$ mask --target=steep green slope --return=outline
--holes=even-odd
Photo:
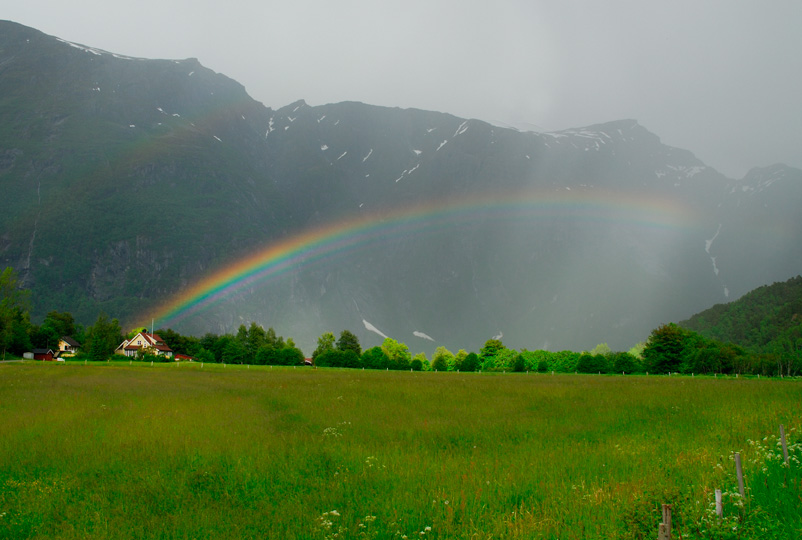
[[[719,304],[680,323],[684,327],[697,332],[706,337],[725,342],[731,342],[756,351],[771,352],[787,350],[791,351],[802,349],[802,276],[797,276],[787,281],[761,287],[728,304]]]

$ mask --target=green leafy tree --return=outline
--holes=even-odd
[[[432,357],[431,366],[432,370],[440,371],[455,370],[455,357],[445,346],[438,346],[435,351]]]
[[[262,327],[254,322],[251,322],[246,335],[246,347],[250,356],[255,357],[259,348],[267,343],[267,333]]]
[[[375,346],[363,352],[361,357],[362,365],[367,369],[386,369],[389,365],[389,358],[383,349],[379,346]]]
[[[410,364],[411,369],[414,371],[422,371],[425,365],[426,367],[429,363],[424,352],[420,352],[414,356]]]
[[[201,348],[195,352],[194,356],[196,361],[201,362],[209,363],[213,363],[215,359],[214,358],[214,354],[210,351],[209,351],[204,348]]]
[[[319,355],[318,356],[315,361],[316,365],[323,367],[333,367],[358,368],[362,366],[360,359],[353,350],[345,350],[331,349]]]
[[[280,350],[266,344],[259,348],[255,357],[255,363],[259,365],[281,365],[282,359],[280,356]]]
[[[644,349],[646,346],[646,342],[640,342],[629,349],[628,353],[637,358],[638,360],[643,358],[642,354]]]
[[[240,339],[230,339],[226,345],[222,357],[225,364],[241,364],[248,363],[248,352],[245,344]]]
[[[603,355],[605,356],[613,352],[610,348],[607,343],[600,343],[593,348],[589,353],[594,356],[599,355]]]
[[[391,338],[386,338],[382,345],[382,349],[388,357],[388,365],[389,369],[402,370],[406,370],[410,368],[411,357],[408,348],[404,343],[400,343]]]
[[[282,365],[290,366],[303,365],[304,360],[304,356],[301,350],[296,347],[285,346],[285,347],[279,350],[278,355]]]
[[[484,371],[492,370],[497,368],[501,369],[502,368],[497,361],[499,356],[506,350],[500,339],[491,339],[486,341],[484,345],[480,350],[481,369]]]
[[[21,288],[17,274],[11,267],[6,267],[0,275],[0,346],[4,358],[6,351],[19,355],[32,347],[29,336],[31,328],[29,313],[30,297],[30,291]]]
[[[117,319],[110,320],[105,313],[101,313],[94,324],[87,329],[87,341],[85,345],[89,358],[95,361],[103,361],[108,359],[114,352],[116,348],[122,341],[122,330]]]
[[[433,356],[431,364],[431,371],[448,371],[448,366],[446,362],[445,356],[440,355],[438,356]]]
[[[638,373],[642,372],[642,367],[637,357],[628,352],[616,352],[609,356],[612,363],[612,368],[615,373]]]
[[[462,364],[465,359],[468,355],[467,351],[463,349],[459,349],[459,350],[454,356],[454,362],[453,369],[459,371],[464,371]]]
[[[581,373],[607,373],[609,370],[609,366],[606,358],[602,354],[592,355],[588,353],[584,353],[580,357],[575,370]]]
[[[473,372],[478,370],[480,366],[480,360],[479,356],[475,353],[471,352],[466,356],[461,365],[461,371],[469,372]]]
[[[653,330],[643,351],[644,364],[649,372],[658,373],[665,373],[679,371],[684,359],[684,355],[691,342],[693,333],[685,330],[675,324],[670,323]]]
[[[62,337],[76,338],[76,325],[72,314],[67,312],[49,311],[41,325],[33,330],[31,334],[31,340],[34,346],[40,348],[55,348]]]
[[[514,372],[523,372],[527,370],[526,362],[522,354],[518,354],[513,361],[510,369]]]
[[[335,337],[333,333],[329,332],[326,332],[318,338],[317,347],[312,355],[313,360],[316,360],[319,355],[324,353],[335,349]]]
[[[348,330],[343,330],[336,344],[336,348],[340,351],[353,351],[358,358],[362,353],[361,345],[357,336]]]

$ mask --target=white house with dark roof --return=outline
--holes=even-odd
[[[72,338],[68,336],[62,336],[58,343],[58,351],[61,356],[69,356],[74,354],[78,352],[80,345],[77,341]]]
[[[173,358],[173,351],[163,340],[159,335],[143,332],[139,332],[131,340],[125,340],[119,345],[115,351],[116,354],[120,354],[129,357],[134,357],[141,350],[146,353],[157,355],[165,356],[169,358]]]

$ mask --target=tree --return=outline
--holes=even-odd
[[[454,355],[444,346],[438,346],[435,351],[432,357],[432,369],[438,371],[444,371],[454,369],[455,361]]]
[[[255,363],[259,365],[280,365],[283,359],[280,354],[280,350],[266,344],[258,348],[255,358]]]
[[[383,343],[381,348],[384,351],[388,358],[388,366],[390,369],[403,370],[409,369],[409,365],[411,361],[411,356],[407,347],[404,343],[400,343],[391,338],[386,338]]]
[[[90,359],[96,361],[102,361],[107,359],[114,353],[116,348],[122,341],[122,331],[119,323],[117,319],[109,320],[108,316],[104,313],[100,313],[94,325],[87,329],[87,341],[85,345]]]
[[[486,341],[485,345],[481,348],[480,353],[481,366],[483,370],[490,370],[497,367],[496,357],[503,351],[506,349],[500,339],[491,339]]]
[[[343,330],[336,344],[336,348],[340,351],[353,351],[356,355],[358,357],[363,353],[357,336],[347,330]]]
[[[467,351],[463,349],[459,349],[454,358],[454,362],[453,369],[460,371],[465,371],[462,367],[462,363],[468,355]]]
[[[461,365],[461,371],[472,372],[477,371],[480,365],[480,361],[479,356],[475,353],[471,352],[466,356]]]
[[[389,359],[387,355],[381,347],[375,346],[363,352],[361,359],[363,366],[368,369],[386,369],[389,363]]]
[[[607,373],[609,369],[608,363],[605,357],[602,354],[592,355],[588,353],[584,353],[580,357],[575,370],[581,373]]]
[[[303,365],[304,360],[304,356],[301,350],[296,347],[290,347],[288,346],[283,348],[278,351],[278,355],[282,365]]]
[[[511,368],[513,372],[522,372],[526,371],[526,362],[522,354],[518,354],[513,361]]]
[[[627,352],[615,352],[610,357],[611,362],[612,360],[613,371],[617,373],[638,373],[643,370],[638,361],[638,358]]]
[[[317,358],[321,354],[325,352],[334,350],[335,346],[335,337],[333,333],[329,332],[326,332],[318,338],[317,347],[312,355],[313,360]]]
[[[231,339],[226,345],[222,355],[223,362],[227,364],[240,364],[247,363],[248,357],[248,352],[244,343],[238,339]]]
[[[342,351],[337,349],[333,349],[319,354],[315,361],[316,365],[323,367],[337,367],[356,368],[361,367],[360,359],[353,350],[348,350]]]
[[[430,364],[429,363],[424,352],[420,352],[414,356],[410,364],[411,369],[414,371],[422,371],[426,365]]]
[[[55,348],[62,337],[75,337],[76,331],[75,321],[72,314],[67,312],[50,311],[46,316],[43,322],[38,328],[34,328],[31,336],[34,346],[42,348],[46,347]]]
[[[431,366],[432,371],[447,371],[448,367],[446,360],[444,355],[439,355],[437,356],[433,356]]]
[[[648,371],[655,373],[665,373],[678,371],[683,362],[683,358],[687,344],[689,332],[674,324],[670,323],[661,326],[653,331],[647,341],[642,353],[645,365]]]
[[[612,351],[610,347],[609,347],[607,343],[600,343],[593,348],[589,353],[594,356],[599,355],[609,355]]]
[[[258,349],[267,343],[267,333],[262,327],[254,322],[251,322],[246,334],[246,347],[250,356],[255,357]]]
[[[4,357],[7,350],[15,354],[19,355],[31,348],[29,333],[31,328],[29,314],[30,291],[21,288],[16,272],[9,266],[0,275],[0,346]]]

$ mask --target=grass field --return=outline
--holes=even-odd
[[[657,538],[661,502],[674,504],[674,538],[797,538],[802,536],[802,436],[802,381],[759,379],[355,371],[343,370],[135,364],[123,363],[101,365],[22,363],[0,365],[0,538],[265,538],[288,539],[361,538],[512,538]],[[739,501],[731,452],[742,452],[747,486],[747,501]],[[786,425],[792,458],[790,467],[781,466],[777,440],[779,423]],[[713,489],[725,490],[725,520],[712,517]]]

